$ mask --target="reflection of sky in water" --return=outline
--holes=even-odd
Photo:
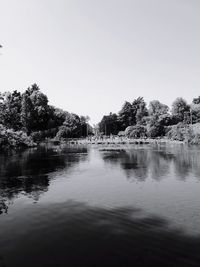
[[[0,248],[0,267],[27,266],[93,266],[199,266],[200,230],[199,184],[200,164],[199,158],[200,152],[197,148],[187,148],[183,146],[171,147],[160,147],[136,146],[131,149],[110,151],[105,149],[76,147],[63,147],[48,147],[20,152],[14,152],[9,155],[0,154]]]
[[[2,214],[7,211],[11,219],[13,214],[20,212],[27,207],[32,208],[32,203],[37,203],[37,205],[46,205],[47,209],[53,203],[63,203],[70,200],[86,203],[92,206],[113,208],[122,207],[137,207],[142,209],[145,213],[157,215],[168,219],[172,224],[182,228],[190,232],[200,232],[199,193],[200,163],[199,158],[200,152],[195,148],[186,148],[182,146],[172,147],[148,147],[137,146],[132,149],[113,151],[100,150],[95,148],[88,149],[75,147],[70,149],[66,147],[42,148],[38,150],[30,150],[10,155],[1,155],[0,171],[1,173],[0,184],[1,200],[0,205]]]

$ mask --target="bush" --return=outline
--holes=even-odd
[[[194,133],[192,129],[189,126],[182,123],[178,123],[177,125],[172,126],[170,130],[168,131],[167,136],[169,138],[173,140],[184,141],[186,141],[191,142],[191,141],[194,137]]]
[[[172,126],[170,130],[168,131],[167,136],[169,138],[173,140],[183,141],[184,140],[185,130],[182,125],[182,123],[178,123],[177,125]]]
[[[178,123],[178,121],[176,117],[169,114],[162,114],[164,115],[160,115],[158,119],[158,121],[161,125],[166,126],[168,126],[173,125]]]
[[[32,147],[36,145],[33,141],[33,139],[24,132],[22,131],[15,131],[12,129],[8,129],[2,125],[0,125],[0,146],[3,147],[11,147],[15,148],[20,147]]]
[[[31,138],[32,138],[34,142],[38,143],[44,140],[46,139],[44,138],[54,138],[56,135],[58,131],[58,128],[53,128],[46,130],[42,131],[38,131],[34,132],[31,133]]]
[[[165,114],[160,116],[154,115],[155,116],[148,117],[147,124],[147,133],[148,137],[154,138],[156,137],[160,137],[165,135],[165,126],[170,123],[171,118],[170,117],[168,114]]]
[[[194,133],[195,134],[200,134],[200,123],[194,123],[196,124],[192,124],[191,126]]]
[[[120,131],[118,134],[119,137],[124,137],[125,135],[125,131]]]
[[[164,126],[161,125],[157,123],[153,124],[155,125],[149,127],[148,131],[148,135],[149,137],[153,137],[154,139],[154,137],[163,136],[165,133]]]
[[[43,136],[42,131],[39,131],[31,133],[31,138],[32,136],[33,141],[37,143],[43,140]]]
[[[145,127],[141,125],[135,125],[137,126],[133,126],[131,133],[130,132],[129,137],[134,138],[138,138],[145,137],[147,136],[147,132],[146,127]]]
[[[155,122],[154,124],[148,127],[148,136],[152,138],[163,136],[165,135],[165,127],[159,122]]]
[[[125,130],[125,136],[129,137],[130,133],[135,129],[135,126],[128,126]]]
[[[59,126],[59,130],[56,135],[56,139],[60,140],[61,139],[65,139],[71,137],[71,131],[69,127],[65,126],[61,126],[60,128]]]
[[[195,145],[200,145],[200,134],[195,134],[193,138],[191,139],[190,144]]]

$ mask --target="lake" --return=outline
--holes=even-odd
[[[63,145],[59,146],[44,146],[24,151],[13,152],[9,151],[0,154],[0,267],[16,267],[83,266],[173,266],[200,266],[200,148],[181,145],[172,146],[138,145],[116,149],[112,147],[72,146]]]

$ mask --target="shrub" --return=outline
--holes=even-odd
[[[182,123],[178,123],[177,125],[172,126],[170,130],[168,131],[167,136],[169,138],[173,140],[183,141],[187,141],[189,142],[194,138],[194,134],[193,130],[189,126]]]
[[[154,138],[160,136],[164,136],[165,134],[165,128],[160,122],[156,122],[152,125],[149,125],[148,130],[148,136]]]
[[[146,127],[145,127],[141,125],[135,125],[137,126],[133,126],[133,128],[130,134],[129,133],[129,137],[134,138],[138,138],[145,137],[147,136],[147,132]]]
[[[200,134],[195,134],[193,138],[191,139],[190,144],[195,145],[200,145]]]
[[[61,126],[60,128],[59,126],[59,130],[56,135],[56,139],[60,140],[61,139],[65,139],[71,137],[71,131],[69,127],[65,126]]]
[[[183,127],[182,123],[178,123],[177,125],[172,126],[170,130],[168,131],[167,136],[169,138],[173,140],[177,140],[182,141],[184,140],[185,129]]]
[[[56,135],[58,131],[58,128],[53,128],[46,130],[42,131],[38,131],[34,132],[31,133],[31,138],[32,138],[34,142],[38,143],[42,141],[46,138],[54,138]]]
[[[33,141],[33,139],[24,132],[22,131],[15,131],[12,129],[8,129],[2,125],[0,125],[0,146],[3,147],[11,147],[15,148],[20,147],[31,147],[36,145]]]
[[[125,136],[125,131],[120,131],[118,134],[118,136],[123,137]]]
[[[125,130],[125,134],[128,138],[130,134],[135,128],[135,126],[128,126]]]
[[[158,121],[161,125],[166,126],[168,126],[173,125],[178,123],[177,119],[176,117],[169,114],[164,114],[160,116],[159,115]]]

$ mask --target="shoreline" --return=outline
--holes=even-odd
[[[143,145],[150,144],[163,145],[170,144],[168,145],[179,144],[187,144],[187,143],[183,141],[164,139],[131,139],[121,138],[117,139],[107,138],[108,139],[98,140],[82,139],[76,140],[74,139],[66,142],[73,145],[75,144],[80,145]],[[56,142],[58,142],[57,140]],[[61,142],[62,144],[62,141]]]

